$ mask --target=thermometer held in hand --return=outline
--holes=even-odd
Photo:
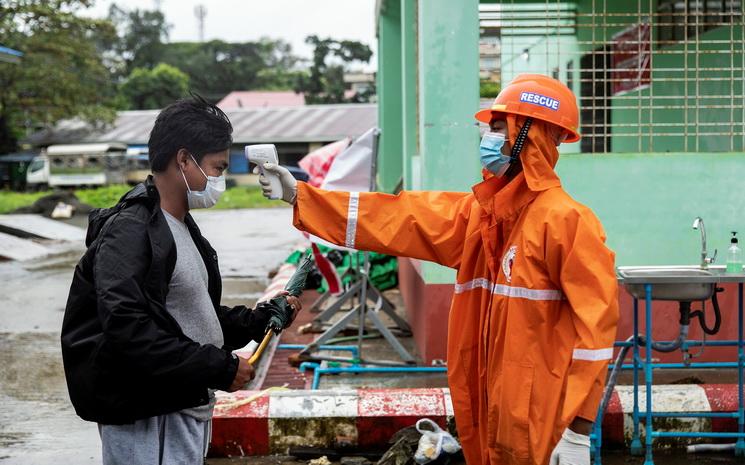
[[[278,158],[276,148],[274,144],[258,144],[256,145],[249,145],[245,146],[245,154],[249,162],[256,164],[258,167],[261,175],[266,177],[270,181],[271,192],[270,199],[276,200],[283,198],[283,190],[279,174],[274,172],[267,172],[264,168],[263,164],[267,162],[278,165]]]

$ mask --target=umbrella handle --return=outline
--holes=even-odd
[[[273,335],[273,330],[268,330],[264,338],[254,353],[247,362],[253,366],[258,360],[261,356],[263,352],[268,345]]]

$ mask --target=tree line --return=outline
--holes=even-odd
[[[368,102],[375,90],[345,98],[344,71],[369,61],[372,53],[368,46],[359,42],[309,36],[306,41],[314,50],[312,60],[304,60],[295,55],[290,45],[282,40],[265,38],[255,41],[233,43],[217,40],[202,42],[169,42],[170,27],[161,11],[126,8],[113,3],[106,18],[89,18],[82,12],[93,5],[94,0],[5,0],[0,3],[0,44],[25,53],[19,64],[0,63],[0,154],[16,150],[19,140],[32,131],[51,126],[61,119],[78,117],[95,125],[102,125],[112,121],[118,110],[159,108],[194,91],[214,103],[233,90],[291,90],[304,94],[307,103]]]

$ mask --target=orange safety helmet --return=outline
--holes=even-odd
[[[579,118],[579,112],[574,93],[565,85],[559,81],[548,76],[537,74],[519,74],[499,93],[491,107],[480,111],[475,114],[476,119],[487,124],[490,123],[494,112],[515,114],[533,118],[557,125],[567,131],[567,138],[565,142],[578,142],[581,136],[578,132]]]

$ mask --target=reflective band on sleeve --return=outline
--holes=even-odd
[[[482,288],[487,290],[491,290],[492,286],[489,281],[485,278],[479,278],[467,282],[462,284],[458,283],[455,284],[455,293],[458,294],[478,288]]]
[[[478,288],[482,288],[488,290],[493,293],[513,298],[521,298],[529,300],[542,301],[547,301],[562,300],[563,296],[562,292],[558,290],[529,289],[527,288],[510,286],[499,284],[492,284],[485,278],[479,278],[463,283],[456,283],[455,288],[455,293],[460,294]]]
[[[562,300],[563,296],[561,291],[557,290],[527,289],[529,288],[508,286],[506,285],[497,284],[494,286],[493,293],[494,293],[508,297],[521,298],[529,300],[545,301]]]
[[[603,349],[574,349],[573,354],[573,360],[595,361],[599,361],[610,360],[613,354],[613,348],[607,348]]]
[[[357,225],[359,205],[359,192],[350,192],[346,233],[345,240],[345,246],[349,248],[354,248],[357,229]]]

